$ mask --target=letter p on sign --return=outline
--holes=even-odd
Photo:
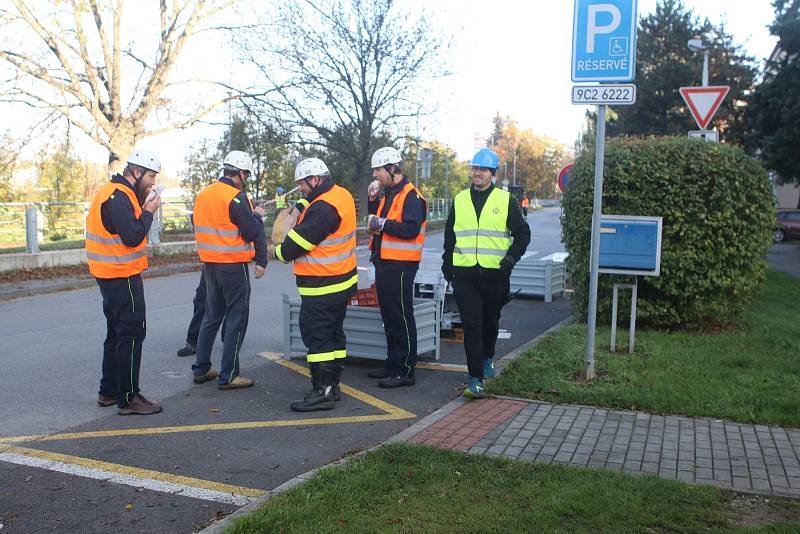
[[[620,25],[622,16],[619,8],[612,4],[596,4],[588,6],[588,18],[586,42],[586,53],[595,53],[595,41],[596,35],[613,33]],[[602,25],[598,24],[599,13],[609,13],[612,21],[608,24]]]

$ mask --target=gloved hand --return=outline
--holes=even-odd
[[[371,182],[368,187],[368,196],[371,201],[376,200],[379,194],[380,188],[380,182],[376,179]]]
[[[441,269],[444,276],[445,281],[449,283],[452,282],[453,278],[453,273],[452,266],[448,266],[443,264]]]
[[[376,216],[371,214],[368,218],[367,225],[367,232],[371,234],[378,234],[382,231],[385,224],[386,219],[381,217]]]
[[[510,276],[512,270],[516,262],[514,258],[508,255],[506,255],[500,262],[500,269],[506,276]]]

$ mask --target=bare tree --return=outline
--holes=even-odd
[[[436,105],[424,94],[425,82],[447,74],[439,55],[448,40],[443,32],[434,30],[424,15],[415,18],[395,8],[393,0],[292,0],[281,5],[267,38],[267,44],[253,46],[254,38],[245,43],[245,49],[267,82],[271,98],[266,101],[277,119],[294,131],[299,143],[324,148],[351,162],[356,174],[355,181],[360,193],[362,214],[366,208],[366,188],[369,177],[369,162],[376,133],[390,132],[399,139],[412,117],[431,112]]]
[[[109,167],[115,172],[140,138],[190,126],[227,99],[237,97],[223,91],[221,97],[211,98],[196,86],[207,83],[201,80],[173,80],[176,63],[192,37],[215,28],[208,24],[232,4],[232,0],[160,0],[158,10],[159,30],[146,24],[132,25],[131,20],[146,20],[145,15],[152,3],[138,3],[128,12],[124,12],[125,0],[69,0],[58,2],[11,0],[12,7],[0,8],[0,24],[4,37],[0,47],[0,59],[11,72],[2,91],[2,99],[27,105],[64,116],[93,140],[109,150]],[[186,96],[193,83],[196,103]],[[148,126],[157,110],[159,114],[157,126]],[[181,90],[183,102],[176,102],[177,89]],[[148,38],[157,34],[157,41]]]

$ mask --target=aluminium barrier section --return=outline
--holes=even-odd
[[[347,357],[356,357],[369,359],[386,360],[388,347],[380,311],[378,307],[348,306],[344,326],[347,343]],[[435,301],[428,299],[414,299],[414,313],[417,329],[417,354],[421,355],[432,352],[435,360],[440,359],[439,309]],[[283,318],[284,358],[289,359],[306,355],[307,349],[302,340],[299,325],[300,299],[283,293]]]

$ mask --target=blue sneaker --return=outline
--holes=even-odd
[[[470,377],[470,381],[468,385],[463,392],[463,396],[472,399],[481,399],[486,397],[486,395],[482,381],[479,379],[474,377]]]
[[[484,361],[483,374],[484,378],[495,378],[495,370],[494,366],[493,359],[487,357]]]

